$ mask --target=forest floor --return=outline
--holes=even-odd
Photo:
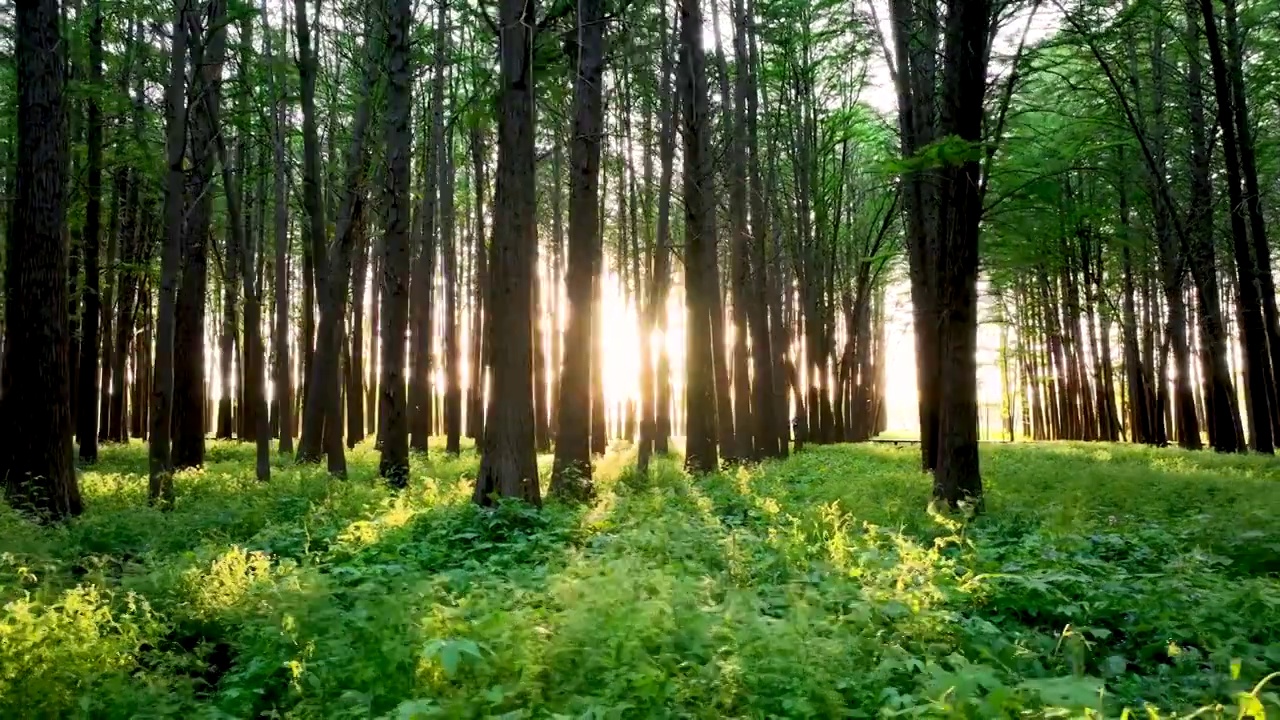
[[[590,506],[478,510],[468,501],[477,458],[416,457],[410,487],[397,495],[375,480],[377,454],[366,446],[349,455],[353,476],[344,483],[277,457],[271,484],[253,481],[251,446],[213,442],[205,470],[178,475],[176,509],[163,513],[147,507],[144,446],[108,447],[82,478],[86,515],[61,527],[39,528],[0,506],[0,717],[707,717],[1084,717],[1088,708],[1173,718],[1222,702],[1206,715],[1244,716],[1254,684],[1280,667],[1280,461],[1109,445],[1056,444],[992,446],[982,451],[988,498],[985,514],[970,522],[928,513],[929,481],[917,471],[915,448],[844,446],[811,449],[786,461],[693,481],[665,458],[642,480],[621,451],[600,461],[598,498]],[[1274,712],[1275,681],[1256,696]]]

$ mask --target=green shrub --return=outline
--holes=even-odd
[[[625,448],[599,462],[596,497],[589,506],[503,504],[485,511],[468,502],[477,457],[417,456],[409,488],[393,493],[375,478],[376,454],[366,447],[352,452],[347,482],[277,457],[271,484],[252,480],[252,447],[215,441],[204,470],[179,474],[177,507],[164,513],[145,506],[145,455],[142,447],[104,447],[102,462],[82,475],[87,514],[58,528],[33,525],[8,508],[0,513],[0,717],[581,717],[606,718],[675,717],[1109,717],[1233,717],[1277,705],[1267,673],[1280,667],[1280,470],[1271,460],[1103,445],[1058,444],[992,448],[984,456],[988,512],[974,520],[928,512],[929,486],[910,451],[862,447],[813,448],[785,461],[694,480],[680,471],[676,458],[661,458],[641,477]]]

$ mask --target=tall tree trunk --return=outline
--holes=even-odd
[[[720,340],[713,334],[713,298],[718,291],[715,269],[715,237],[712,158],[705,58],[702,43],[703,19],[699,0],[680,0],[680,66],[679,83],[682,108],[684,152],[685,257],[687,328],[686,371],[686,411],[687,419],[686,468],[693,473],[709,473],[719,469],[716,426],[716,380],[713,345]]]
[[[761,169],[761,151],[758,134],[758,106],[756,68],[749,51],[748,34],[753,31],[749,12],[742,0],[733,0],[735,61],[737,69],[736,80],[737,137],[743,148],[744,161],[748,164],[737,176],[742,182],[749,175],[751,221],[748,252],[747,281],[753,290],[744,294],[750,330],[753,390],[752,399],[754,446],[758,459],[776,457],[781,454],[777,430],[780,408],[775,407],[772,346],[769,327],[768,304],[774,300],[770,292],[761,290],[770,287],[771,275],[765,249],[769,228]]]
[[[172,504],[174,496],[172,478],[171,434],[174,384],[174,362],[177,288],[181,271],[184,209],[184,153],[186,122],[186,65],[189,0],[183,0],[177,7],[171,42],[171,66],[166,95],[166,178],[164,207],[166,235],[163,246],[156,312],[154,364],[152,371],[152,398],[149,411],[149,498],[152,503]],[[149,350],[149,342],[139,350]]]
[[[737,65],[734,93],[730,92],[717,2],[711,2],[713,27],[717,53],[725,140],[728,146],[729,170],[726,180],[729,199],[731,318],[733,333],[729,362],[732,370],[732,408],[734,443],[724,451],[744,461],[753,459],[756,455],[753,439],[752,397],[748,350],[747,299],[749,276],[749,251],[750,239],[747,214],[747,137],[745,124],[746,68],[745,38],[737,24],[737,10],[733,10],[735,61]]]
[[[485,374],[487,367],[484,350],[487,328],[485,324],[486,308],[489,300],[487,276],[488,257],[489,253],[485,230],[486,201],[485,196],[485,157],[484,134],[477,123],[471,130],[471,152],[475,193],[475,234],[474,244],[475,290],[472,294],[471,348],[468,417],[468,436],[478,441],[483,437],[485,402]]]
[[[438,18],[434,43],[434,65],[430,109],[430,136],[424,144],[424,188],[421,208],[420,235],[410,288],[413,325],[412,334],[413,341],[412,368],[409,385],[411,449],[427,452],[431,433],[433,413],[431,378],[431,358],[433,334],[433,294],[438,214],[437,198],[440,156],[444,144],[445,30],[442,21]],[[447,3],[440,3],[440,12],[445,12]]]
[[[933,492],[935,499],[953,507],[966,500],[981,504],[982,492],[978,453],[976,365],[978,242],[982,206],[979,177],[981,168],[977,159],[943,169],[940,192],[941,206],[936,300],[939,313],[938,346],[940,361],[938,377],[938,449]],[[990,0],[949,0],[943,47],[944,66],[941,87],[941,126],[944,136],[953,135],[966,142],[977,143],[982,139],[983,102],[986,86],[987,44],[991,35],[994,11]]]
[[[593,434],[591,389],[594,345],[591,340],[594,311],[593,276],[602,249],[599,233],[599,182],[603,125],[602,82],[604,41],[603,4],[600,0],[578,0],[577,7],[573,130],[570,143],[570,180],[568,238],[568,263],[566,277],[568,317],[564,332],[564,352],[557,403],[558,421],[551,490],[557,496],[582,499],[592,492],[591,440]]]
[[[194,89],[193,97],[208,97],[206,101],[193,106],[190,111],[191,157],[194,175],[188,183],[187,194],[194,204],[184,225],[182,278],[177,298],[174,342],[173,463],[176,468],[197,467],[203,464],[207,421],[205,382],[206,353],[205,332],[208,244],[213,209],[211,187],[215,162],[213,144],[220,127],[221,83],[226,31],[223,20],[226,9],[225,0],[209,0],[206,13],[209,27],[204,27],[196,14],[190,15],[190,34],[201,39],[191,44]]]
[[[316,462],[320,457],[323,441],[323,409],[328,401],[314,398],[317,377],[329,381],[328,367],[322,373],[316,370],[316,349],[319,341],[314,319],[315,303],[327,304],[328,295],[326,223],[321,172],[320,144],[315,98],[318,69],[318,61],[311,40],[311,24],[307,19],[306,0],[294,0],[295,33],[297,41],[297,63],[300,77],[303,142],[303,167],[302,200],[307,222],[304,232],[304,281],[302,350],[303,354],[303,419],[297,454],[299,462]],[[308,423],[307,408],[311,408],[312,421]]]
[[[460,441],[462,433],[461,358],[459,335],[458,288],[458,262],[455,238],[454,175],[453,148],[451,134],[440,149],[440,207],[445,301],[444,316],[444,354],[445,370],[444,409],[444,427],[447,438],[446,451],[454,455],[460,454]],[[447,25],[443,2],[441,25]]]
[[[668,33],[668,27],[674,28],[678,21],[673,17],[670,26],[664,16],[663,23],[660,71],[662,77],[659,104],[659,176],[653,281],[654,285],[651,300],[652,327],[661,339],[655,368],[654,387],[654,417],[653,452],[664,454],[669,451],[669,439],[672,428],[671,417],[672,399],[669,356],[667,349],[667,312],[670,284],[670,256],[672,244],[670,221],[672,185],[674,172],[675,126],[674,55],[678,46],[674,29]]]
[[[273,375],[273,396],[274,416],[272,426],[279,431],[279,452],[292,454],[294,448],[293,437],[293,390],[292,365],[290,357],[289,247],[288,198],[286,191],[288,167],[286,160],[286,97],[283,80],[275,70],[269,74],[273,103],[273,157],[274,161],[273,184],[274,211],[273,220],[274,244],[274,324],[272,346],[274,356]],[[268,25],[264,28],[265,50],[276,66],[276,56],[272,48],[272,29]],[[262,0],[262,18],[266,25],[266,0]]]
[[[1270,361],[1267,351],[1268,333],[1255,250],[1249,243],[1245,202],[1241,185],[1242,174],[1240,148],[1235,115],[1233,111],[1232,92],[1212,0],[1199,0],[1210,57],[1227,173],[1227,183],[1234,253],[1237,267],[1237,300],[1243,335],[1243,368],[1246,379],[1250,409],[1248,415],[1250,445],[1255,451],[1270,454],[1274,452],[1270,405],[1267,391]]]
[[[308,384],[310,389],[305,395],[302,432],[298,445],[298,462],[316,462],[322,453],[327,456],[329,472],[343,478],[347,471],[342,440],[342,421],[340,360],[342,353],[343,328],[351,269],[351,256],[364,203],[364,182],[367,175],[368,155],[365,150],[365,138],[370,124],[374,85],[378,73],[376,44],[370,41],[374,36],[371,11],[366,19],[366,39],[363,82],[352,129],[352,137],[346,159],[344,190],[337,217],[335,243],[328,253],[317,253],[317,277],[326,279],[317,286],[325,290],[320,299],[320,318],[315,355]]]
[[[315,310],[317,301],[328,294],[326,271],[326,216],[321,178],[321,154],[315,98],[318,69],[317,53],[311,42],[312,25],[307,19],[306,0],[294,0],[295,33],[297,44],[297,63],[300,79],[303,145],[302,203],[307,222],[303,234],[303,283],[302,334],[301,345],[303,364],[303,404],[307,403],[313,386],[316,334]]]
[[[0,422],[5,440],[0,449],[0,472],[11,507],[30,508],[52,520],[81,513],[82,505],[73,463],[70,393],[68,300],[68,248],[62,241],[66,217],[66,188],[69,154],[65,123],[63,44],[59,29],[58,3],[53,0],[20,3],[16,11],[16,65],[18,93],[16,185],[5,267],[5,358],[0,386]]]
[[[359,217],[355,219],[354,263],[352,269],[352,288],[350,318],[350,333],[348,354],[346,395],[347,401],[347,448],[354,448],[365,436],[365,411],[366,393],[364,377],[364,338],[365,334],[364,315],[370,251],[368,219],[371,211],[366,205]]]
[[[98,455],[98,409],[100,369],[99,364],[101,306],[101,276],[100,259],[102,182],[103,120],[99,92],[91,92],[88,99],[87,196],[83,241],[85,278],[83,294],[83,317],[81,326],[80,357],[78,366],[79,406],[76,418],[76,436],[81,462],[95,463]],[[89,81],[96,88],[101,85],[103,77],[103,17],[102,0],[93,0],[89,42]]]
[[[1243,34],[1238,22],[1237,0],[1223,0],[1223,5],[1227,52],[1226,62],[1230,83],[1240,167],[1244,191],[1244,200],[1248,213],[1250,241],[1254,253],[1264,321],[1269,350],[1270,372],[1267,377],[1270,384],[1269,406],[1274,435],[1280,434],[1280,405],[1276,401],[1277,386],[1280,382],[1280,313],[1277,309],[1276,291],[1272,270],[1271,250],[1268,241],[1257,166],[1254,126],[1250,119],[1249,99],[1246,90],[1244,74],[1244,47]]]
[[[496,497],[515,498],[540,506],[541,502],[533,435],[532,340],[532,294],[536,237],[535,152],[533,107],[535,98],[532,53],[537,7],[535,0],[499,0],[499,81],[498,124],[499,146],[495,202],[496,216],[505,220],[495,226],[492,252],[489,339],[493,346],[501,339],[504,351],[492,354],[493,401],[488,404],[482,455],[473,500],[480,505],[491,505]]]
[[[917,171],[904,174],[907,250],[915,337],[922,470],[934,471],[937,456],[939,411],[938,387],[939,365],[939,318],[935,305],[935,258],[938,254],[938,187],[933,175]],[[939,27],[937,17],[919,18],[913,0],[891,0],[890,7],[897,71],[895,79],[899,111],[899,125],[903,157],[913,157],[937,138],[937,105],[935,100]]]
[[[1244,449],[1244,441],[1235,430],[1240,424],[1237,393],[1228,363],[1229,343],[1222,313],[1217,274],[1216,249],[1213,234],[1213,214],[1210,154],[1203,99],[1201,24],[1196,0],[1187,0],[1185,7],[1187,26],[1186,44],[1188,49],[1187,96],[1191,144],[1191,202],[1187,252],[1190,273],[1196,287],[1204,374],[1206,381],[1205,405],[1211,445],[1219,452],[1234,452]]]
[[[385,70],[388,80],[385,143],[384,249],[381,265],[381,344],[378,425],[378,438],[381,452],[380,473],[392,486],[405,487],[409,478],[408,435],[405,389],[405,338],[408,322],[410,179],[412,132],[410,125],[413,70],[410,51],[411,0],[391,0],[387,7],[386,29]]]

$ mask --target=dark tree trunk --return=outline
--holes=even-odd
[[[82,507],[73,461],[69,360],[68,278],[68,249],[62,235],[66,220],[66,187],[69,156],[65,122],[64,70],[57,1],[38,0],[19,4],[16,11],[16,67],[18,91],[16,184],[5,266],[5,358],[0,393],[0,431],[5,439],[0,448],[0,471],[10,505],[54,519],[80,514]]]
[[[365,436],[365,408],[366,396],[364,376],[364,337],[365,333],[364,314],[370,251],[368,220],[371,211],[365,205],[359,217],[355,218],[353,230],[355,234],[354,245],[355,254],[352,270],[352,288],[350,316],[350,333],[348,354],[346,391],[347,421],[347,448],[354,448]]]
[[[1268,333],[1255,250],[1249,243],[1245,202],[1241,185],[1242,175],[1240,148],[1227,65],[1219,35],[1212,0],[1199,0],[1210,57],[1225,159],[1233,245],[1237,269],[1237,300],[1243,335],[1243,368],[1248,390],[1249,408],[1248,416],[1250,445],[1255,451],[1270,454],[1274,452],[1270,405],[1268,395],[1268,379],[1271,368],[1267,349]]]
[[[590,496],[592,487],[591,444],[591,390],[592,360],[591,325],[594,313],[593,274],[602,247],[598,230],[600,158],[603,125],[602,82],[604,39],[602,0],[579,0],[577,4],[576,65],[574,76],[574,113],[570,149],[570,180],[568,238],[568,262],[566,278],[568,317],[564,332],[564,352],[557,403],[558,425],[550,492],[558,496],[581,499]]]
[[[290,357],[289,246],[288,197],[286,193],[288,166],[286,159],[286,97],[283,80],[274,70],[270,75],[271,92],[273,100],[273,156],[274,162],[273,185],[274,210],[273,221],[274,243],[274,324],[272,346],[274,357],[273,370],[273,400],[274,414],[272,425],[278,433],[279,441],[278,452],[292,454],[294,448],[293,435],[293,387],[292,365]],[[276,57],[272,48],[272,31],[267,27],[264,33],[266,53],[275,61]]]
[[[666,348],[667,308],[670,284],[671,222],[671,195],[674,170],[675,128],[675,113],[673,80],[676,31],[667,32],[676,25],[673,17],[670,23],[664,15],[662,19],[659,102],[659,180],[657,194],[657,215],[655,227],[655,248],[649,311],[652,330],[661,338],[654,372],[652,452],[663,454],[669,452],[669,438],[671,434],[671,405],[670,363]]]
[[[1276,291],[1272,270],[1271,250],[1268,241],[1257,166],[1254,126],[1250,119],[1249,101],[1246,91],[1243,64],[1244,49],[1242,32],[1237,18],[1237,0],[1223,0],[1224,20],[1226,35],[1228,73],[1230,81],[1240,167],[1244,191],[1244,200],[1248,213],[1250,241],[1254,253],[1264,321],[1269,350],[1270,372],[1267,376],[1269,384],[1269,406],[1274,435],[1280,434],[1280,406],[1276,397],[1277,386],[1280,382],[1280,313],[1277,309]]]
[[[320,296],[320,317],[316,349],[304,405],[302,434],[299,440],[297,458],[299,462],[316,462],[322,453],[327,456],[329,473],[344,478],[347,471],[342,439],[341,366],[343,329],[351,270],[351,258],[365,202],[364,183],[368,169],[368,154],[365,150],[365,141],[372,114],[373,91],[378,71],[372,12],[366,19],[364,77],[352,128],[352,140],[347,152],[343,195],[337,216],[335,243],[326,254],[317,253],[317,278],[326,278],[319,286],[326,291]]]
[[[904,173],[904,206],[916,356],[922,469],[929,472],[935,468],[938,440],[939,317],[935,308],[935,262],[931,259],[937,256],[938,188],[932,175],[921,172]],[[936,18],[919,19],[912,0],[891,0],[890,7],[897,64],[896,85],[899,110],[899,125],[903,157],[911,157],[929,145],[937,137],[936,82],[939,26]]]
[[[433,323],[434,318],[433,297],[438,214],[437,195],[440,171],[441,151],[444,146],[445,30],[442,16],[437,20],[432,89],[430,104],[430,136],[424,143],[424,191],[420,208],[419,239],[410,287],[413,351],[411,359],[412,369],[409,381],[409,422],[411,449],[427,452],[433,423],[432,359]],[[440,3],[440,13],[446,12],[447,3]]]
[[[770,231],[761,171],[761,151],[758,136],[758,106],[756,69],[748,50],[748,34],[754,32],[751,15],[742,0],[734,0],[733,7],[735,29],[734,38],[735,62],[737,66],[736,109],[738,113],[737,132],[745,152],[747,166],[739,180],[749,176],[751,222],[748,255],[748,282],[752,290],[744,293],[750,330],[753,383],[752,404],[754,443],[757,459],[775,457],[781,454],[777,430],[779,414],[785,415],[781,408],[775,407],[773,367],[773,351],[769,328],[768,305],[774,299],[770,292],[761,290],[770,287],[772,273],[766,260],[765,245]]]
[[[316,339],[316,302],[327,296],[326,214],[321,176],[321,153],[315,97],[318,70],[317,51],[313,48],[311,34],[312,26],[307,17],[306,0],[294,0],[294,15],[301,102],[303,150],[302,205],[307,222],[303,234],[303,296],[301,349],[302,353],[303,405],[307,405],[313,386]],[[299,453],[305,450],[299,442]]]
[[[591,325],[590,386],[590,446],[592,455],[603,455],[608,449],[608,433],[603,378],[603,283],[605,275],[603,265],[603,249],[596,251],[593,256],[592,285],[592,298],[590,308]],[[597,222],[595,233],[602,238],[601,222]],[[596,201],[598,205],[603,205],[603,199]],[[605,192],[602,186],[600,193],[603,198]]]
[[[317,462],[323,450],[325,410],[329,404],[329,382],[337,383],[336,359],[330,367],[328,357],[324,368],[317,368],[317,345],[330,340],[324,329],[317,331],[314,320],[316,301],[326,306],[330,297],[326,232],[326,217],[321,179],[321,158],[315,100],[318,63],[311,39],[311,25],[307,18],[306,0],[294,0],[297,61],[301,85],[301,99],[303,127],[303,168],[302,201],[307,222],[304,233],[303,366],[303,418],[297,453],[298,462]],[[326,383],[320,397],[316,398],[317,380]],[[340,332],[335,325],[328,333]]]
[[[535,93],[531,62],[537,4],[534,0],[501,0],[499,4],[499,81],[498,120],[499,149],[495,199],[496,216],[504,220],[496,224],[492,248],[489,335],[491,346],[501,342],[504,351],[491,354],[493,401],[488,404],[482,454],[473,501],[490,506],[496,498],[516,498],[539,506],[541,502],[533,429],[532,346],[532,294],[536,240],[535,144],[533,109]]]
[[[685,257],[687,328],[686,371],[686,468],[692,473],[709,473],[718,470],[716,400],[716,378],[713,346],[719,339],[713,334],[713,298],[718,291],[715,267],[715,207],[712,190],[714,180],[704,51],[702,45],[703,19],[699,0],[681,0],[679,5],[680,27],[680,59],[679,74],[684,144]]]
[[[477,124],[471,131],[471,152],[475,193],[474,246],[475,288],[472,294],[472,310],[469,396],[468,413],[468,436],[478,442],[483,435],[485,404],[485,372],[487,368],[484,351],[487,328],[484,323],[487,302],[489,298],[487,276],[488,252],[485,229],[485,154],[483,133]]]
[[[184,205],[184,153],[186,118],[186,71],[188,4],[184,1],[177,11],[171,42],[171,65],[166,97],[166,178],[164,207],[165,229],[156,312],[154,364],[151,377],[152,398],[149,411],[149,499],[154,504],[172,505],[174,495],[172,477],[171,434],[175,377],[174,362],[177,289],[182,260]],[[138,355],[144,357],[149,354],[149,343],[144,343]]]
[[[76,418],[76,436],[81,462],[95,463],[98,456],[99,385],[100,371],[98,354],[101,344],[99,333],[102,312],[100,259],[103,144],[103,120],[99,92],[91,92],[88,99],[87,180],[87,197],[83,239],[85,279],[84,283],[78,385],[79,406]],[[103,0],[93,0],[89,42],[89,80],[95,88],[101,85],[103,77]]]
[[[207,6],[207,28],[195,14],[190,17],[190,33],[197,37],[207,34],[207,40],[194,42],[191,46],[192,66],[199,70],[193,74],[194,96],[208,98],[192,108],[190,114],[193,177],[188,182],[187,195],[194,204],[184,225],[182,278],[177,297],[174,344],[173,463],[176,468],[197,467],[203,464],[207,420],[205,374],[205,330],[208,246],[213,207],[211,187],[215,162],[213,149],[214,139],[219,130],[222,67],[225,45],[225,0],[210,0]]]
[[[455,244],[454,169],[452,137],[448,136],[440,149],[440,219],[445,298],[443,338],[444,346],[445,380],[443,404],[446,451],[456,456],[461,453],[460,441],[462,433],[461,358],[459,335],[458,288],[458,262]],[[441,2],[441,25],[447,27],[446,4]]]
[[[1191,155],[1191,201],[1187,252],[1189,269],[1197,291],[1203,371],[1206,382],[1205,398],[1207,427],[1211,444],[1217,452],[1234,452],[1244,449],[1244,442],[1236,430],[1240,423],[1237,394],[1228,363],[1229,341],[1222,312],[1217,275],[1216,245],[1214,241],[1211,168],[1210,154],[1203,99],[1201,21],[1195,0],[1186,0],[1188,62],[1187,79],[1188,116],[1190,121]]]
[[[127,442],[128,432],[125,426],[128,388],[126,381],[126,364],[131,351],[137,319],[137,307],[140,303],[137,266],[139,258],[144,255],[143,246],[152,246],[151,240],[142,238],[138,229],[141,176],[137,169],[129,169],[127,183],[128,188],[120,228],[122,266],[118,274],[117,311],[114,342],[111,357],[113,382],[108,417],[108,439],[113,442]],[[135,94],[134,115],[134,127],[136,134],[141,132],[142,93]],[[134,376],[140,375],[140,367],[134,365]],[[134,414],[138,415],[138,406],[134,405]],[[141,89],[141,75],[139,75],[139,92]]]
[[[410,125],[413,70],[410,51],[411,0],[391,0],[387,8],[386,29],[385,70],[388,84],[385,141],[384,251],[380,278],[382,299],[380,336],[382,344],[379,387],[378,438],[381,452],[380,473],[392,486],[405,487],[409,478],[408,435],[405,390],[405,337],[408,321],[410,178],[412,131]]]

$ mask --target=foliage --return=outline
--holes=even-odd
[[[177,507],[166,514],[145,507],[145,457],[139,446],[105,449],[101,464],[85,474],[86,516],[59,527],[36,527],[7,509],[0,516],[4,609],[0,629],[0,715],[29,717],[369,717],[874,717],[1118,717],[1125,706],[1150,717],[1183,717],[1201,707],[1211,716],[1277,705],[1272,689],[1253,685],[1280,665],[1279,470],[1266,459],[1070,444],[993,448],[986,456],[989,513],[970,523],[924,512],[929,488],[910,451],[830,446],[782,462],[694,481],[661,459],[644,479],[617,454],[601,461],[597,502],[589,508],[549,505],[542,513],[514,503],[488,512],[467,503],[475,455],[415,461],[411,487],[397,496],[375,480],[373,450],[357,450],[346,483],[279,461],[269,485],[251,481],[251,447],[215,443],[206,470],[181,474]]]

